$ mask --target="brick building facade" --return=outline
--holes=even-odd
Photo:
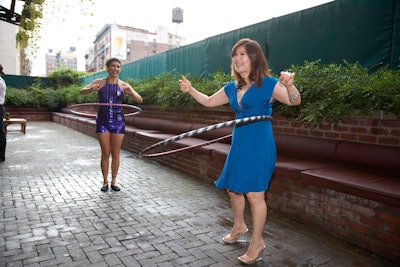
[[[96,36],[93,49],[90,49],[85,56],[86,60],[85,67],[87,72],[96,72],[104,69],[106,60],[112,57],[115,57],[121,60],[122,64],[124,64],[167,51],[178,47],[184,43],[184,39],[174,34],[169,33],[167,28],[160,26],[153,32],[146,30],[114,24],[106,24],[100,32]]]

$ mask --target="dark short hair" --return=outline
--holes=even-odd
[[[0,75],[4,75],[3,68],[3,67],[0,63]]]
[[[118,62],[121,66],[121,61],[117,58],[111,58],[106,61],[106,66],[109,67],[110,66],[112,62]]]

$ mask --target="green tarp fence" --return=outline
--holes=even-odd
[[[7,74],[3,76],[3,77],[6,83],[7,87],[18,88],[27,88],[31,86],[36,83],[40,83],[40,88],[44,88],[48,87],[49,83],[49,81],[47,77],[34,77],[30,76],[10,75]]]
[[[269,56],[269,66],[276,75],[282,70],[288,69],[292,65],[303,65],[305,61],[321,60],[322,63],[341,63],[345,60],[351,63],[357,62],[372,70],[383,67],[388,67],[392,69],[399,69],[400,61],[400,0],[338,0],[322,5],[265,21],[208,38],[198,42],[171,50],[133,62],[123,65],[120,79],[133,79],[138,80],[148,77],[155,77],[167,72],[171,72],[179,74],[190,74],[203,78],[207,78],[217,71],[230,72],[231,55],[231,48],[239,39],[247,37],[258,41]],[[97,78],[101,78],[107,75],[105,71],[101,71],[82,78],[82,83],[88,83]],[[10,81],[6,81],[12,86]],[[25,84],[21,80],[20,84]]]
[[[166,72],[176,72],[180,74],[190,74],[205,78],[218,71],[230,73],[231,54],[231,48],[239,39],[247,37],[258,41],[263,48],[265,53],[269,55],[269,66],[275,74],[287,69],[292,65],[302,65],[306,61],[321,60],[322,63],[341,63],[345,60],[351,63],[358,62],[363,66],[373,70],[384,66],[393,69],[398,69],[400,64],[400,0],[387,0],[383,1],[369,0],[337,0],[329,3],[262,22],[205,39],[205,40],[188,45],[124,65],[120,79],[141,79],[147,77],[158,76]],[[84,77],[83,83],[89,83],[95,76]],[[106,73],[102,73],[103,78]]]

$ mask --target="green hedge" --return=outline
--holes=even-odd
[[[315,127],[325,121],[331,124],[335,124],[352,114],[368,115],[377,110],[381,110],[387,113],[392,113],[400,118],[400,70],[393,70],[382,68],[372,73],[358,63],[328,64],[322,64],[318,61],[310,62],[306,61],[302,66],[291,66],[289,70],[296,73],[295,83],[302,96],[302,105],[291,107],[278,103],[274,106],[274,112],[285,115],[293,120],[304,121]],[[7,88],[6,105],[17,107],[41,107],[53,110],[58,110],[71,104],[97,102],[97,94],[80,95],[79,90],[84,86],[75,81],[76,76],[66,72],[63,74],[74,77],[68,79],[58,74],[53,76],[59,81],[53,81],[57,89],[41,89],[37,84],[28,89]],[[157,105],[165,109],[199,106],[188,94],[182,93],[179,89],[178,81],[182,74],[177,73],[166,73],[157,77],[151,77],[141,80],[127,80],[143,98],[146,105]],[[218,72],[207,79],[202,79],[189,74],[185,75],[191,80],[193,86],[203,93],[211,95],[231,80],[230,74]],[[134,104],[133,100],[126,97],[125,103]],[[272,73],[275,78],[279,75]]]
[[[357,63],[351,64],[345,61],[344,64],[327,64],[323,65],[319,61],[311,62],[306,62],[301,66],[292,66],[290,70],[296,73],[295,83],[301,93],[302,99],[302,104],[294,107],[290,107],[280,104],[274,109],[278,112],[301,121],[309,122],[313,126],[318,126],[325,120],[331,124],[335,124],[352,114],[355,115],[369,115],[374,111],[380,110],[386,113],[392,113],[400,118],[400,70],[393,70],[382,68],[372,73],[367,69]]]

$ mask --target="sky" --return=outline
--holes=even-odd
[[[45,76],[45,55],[51,48],[53,52],[68,51],[70,47],[76,47],[78,62],[78,70],[84,71],[84,54],[93,44],[97,33],[108,23],[112,23],[147,30],[154,32],[159,25],[169,28],[169,32],[174,33],[186,38],[186,45],[200,40],[284,15],[330,2],[333,0],[280,0],[276,1],[266,0],[235,1],[229,0],[143,0],[139,1],[129,0],[92,0],[93,4],[88,0],[46,0],[43,13],[42,26],[39,34],[41,37],[38,44],[39,48],[32,58],[33,62],[32,75]],[[172,10],[176,7],[183,9],[183,23],[172,23]]]

